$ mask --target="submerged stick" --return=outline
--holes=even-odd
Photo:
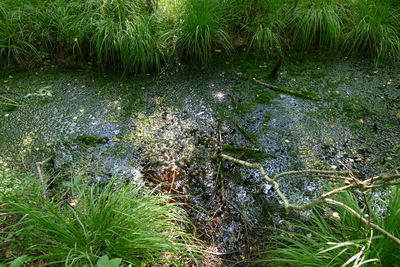
[[[314,94],[310,92],[298,90],[294,90],[287,88],[279,86],[272,85],[253,78],[254,81],[259,84],[265,87],[273,90],[276,91],[289,94],[292,95],[313,100],[319,100],[319,98]]]

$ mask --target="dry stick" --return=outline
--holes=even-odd
[[[376,187],[395,185],[400,183],[389,183],[378,185],[372,185],[371,186],[372,182],[382,180],[387,181],[391,181],[400,178],[398,174],[390,176],[381,176],[373,177],[364,181],[360,181],[354,177],[348,177],[354,181],[354,184],[347,185],[333,190],[322,195],[318,198],[306,204],[297,206],[289,204],[287,199],[282,193],[279,189],[279,186],[275,179],[283,176],[281,175],[276,175],[273,180],[266,174],[263,167],[258,164],[254,164],[234,158],[225,154],[221,154],[222,159],[223,158],[250,168],[255,168],[259,169],[261,174],[268,182],[272,183],[278,195],[282,200],[285,204],[286,213],[287,212],[292,209],[299,210],[306,210],[310,209],[323,202],[330,203],[344,208],[351,213],[366,225],[367,227],[370,226],[380,232],[400,245],[400,239],[394,236],[383,229],[369,220],[367,220],[355,211],[345,204],[328,198],[336,194],[350,189],[356,187],[362,187],[366,189]]]
[[[321,178],[321,177],[325,178],[334,179],[343,180],[348,182],[350,179],[349,177],[345,176],[329,175],[324,174],[320,175],[316,174],[305,174],[307,177],[312,178]]]
[[[300,210],[302,211],[310,209],[319,204],[323,202],[325,199],[338,193],[357,186],[356,184],[347,185],[341,188],[338,188],[322,195],[318,198],[306,204],[298,206],[289,204],[289,202],[285,195],[281,191],[278,182],[275,180],[283,176],[278,174],[272,179],[267,175],[263,167],[259,164],[254,164],[241,160],[232,157],[224,154],[219,155],[223,158],[238,164],[251,168],[255,168],[259,170],[261,174],[268,182],[272,184],[276,192],[280,198],[284,202],[284,206],[287,213],[291,210]],[[286,172],[285,175],[288,175],[288,173],[294,174],[294,173],[298,174],[299,172],[298,170],[293,172]],[[319,171],[322,172],[330,173],[333,171]],[[318,170],[309,170],[314,173]],[[301,172],[306,172],[305,170]]]
[[[283,176],[293,175],[300,174],[324,174],[328,175],[339,174],[348,174],[351,172],[347,171],[332,171],[318,170],[314,170],[310,169],[312,170],[307,170],[293,171],[283,172],[278,174],[273,177],[273,180],[277,180]],[[350,178],[348,177],[342,177],[348,179]],[[340,179],[340,177],[337,178]]]
[[[319,197],[308,203],[303,205],[290,205],[286,208],[289,209],[298,210],[303,211],[311,209],[319,204],[320,204],[326,201],[326,199],[339,193],[358,186],[356,185],[358,184],[350,184],[333,190],[323,194]]]
[[[4,96],[0,96],[0,98],[6,99],[7,100],[16,104],[18,104],[18,102],[10,98]]]
[[[233,162],[250,168],[259,169],[259,170],[261,174],[268,182],[272,184],[276,192],[283,202],[286,210],[288,212],[287,208],[289,205],[288,199],[285,196],[280,190],[279,188],[279,184],[274,180],[269,177],[266,173],[263,167],[259,164],[254,164],[241,160],[232,157],[225,154],[220,154],[221,157],[228,160]]]
[[[397,183],[390,183],[382,184],[374,185],[366,186],[364,187],[368,189],[377,188],[384,187],[393,186],[400,185],[400,182],[395,182]]]
[[[380,185],[373,185],[372,182],[381,181],[391,181],[400,178],[400,174],[389,176],[378,176],[370,178],[364,181],[360,181],[360,180],[354,177],[348,177],[348,181],[353,181],[353,183],[333,190],[323,194],[319,197],[308,203],[303,205],[293,205],[289,204],[288,200],[284,194],[280,191],[278,182],[276,181],[280,178],[285,175],[305,173],[310,172],[315,174],[317,172],[321,173],[321,177],[324,177],[324,173],[328,174],[333,171],[327,171],[309,170],[287,172],[276,175],[271,179],[266,173],[263,167],[259,164],[255,164],[234,158],[225,154],[220,154],[221,157],[232,162],[251,168],[258,169],[263,177],[267,181],[272,184],[276,192],[280,198],[284,202],[284,206],[287,213],[291,210],[298,210],[303,211],[308,210],[323,202],[328,198],[333,196],[339,193],[356,187],[360,187],[361,189],[365,189],[381,187],[385,186],[394,185],[394,183],[388,183]]]
[[[334,205],[343,207],[344,208],[351,213],[361,221],[365,224],[370,226],[383,234],[394,241],[399,245],[400,245],[400,239],[394,236],[383,229],[379,226],[371,222],[369,222],[354,210],[345,204],[334,200],[329,198],[328,198],[324,200],[328,203],[334,204]]]
[[[208,254],[220,256],[232,254],[238,253],[239,251],[222,252],[215,252],[206,250],[198,249],[197,250]]]
[[[22,105],[10,103],[0,102],[0,104],[5,105],[18,107],[22,106]]]
[[[41,168],[42,168],[43,165],[49,162],[52,158],[48,158],[43,161],[39,162],[37,162],[35,163],[39,178],[42,184],[44,184],[44,180]]]

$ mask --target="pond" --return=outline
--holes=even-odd
[[[19,168],[34,170],[35,163],[50,157],[54,162],[45,170],[54,176],[58,185],[69,180],[71,174],[87,174],[94,181],[106,181],[115,175],[121,178],[154,187],[161,183],[159,190],[188,206],[189,217],[194,224],[196,236],[206,241],[211,251],[236,252],[238,257],[257,250],[257,244],[262,234],[262,226],[278,226],[285,223],[282,206],[273,189],[258,172],[220,159],[217,155],[222,152],[246,161],[260,163],[270,175],[285,171],[306,169],[357,170],[360,177],[369,177],[393,167],[400,150],[400,69],[385,66],[377,67],[367,61],[329,58],[313,56],[286,59],[276,80],[269,80],[269,74],[275,63],[248,56],[238,56],[230,60],[222,59],[205,69],[181,65],[154,75],[150,74],[134,77],[94,71],[89,67],[61,69],[49,66],[36,71],[4,74],[1,80],[1,102],[17,103],[17,106],[0,105],[0,156]],[[325,183],[301,177],[295,179],[288,177],[281,181],[282,190],[293,203],[303,203],[322,193]],[[254,81],[263,81],[304,93],[298,95],[269,89]],[[317,99],[307,97],[311,92]]]

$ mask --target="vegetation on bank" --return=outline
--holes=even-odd
[[[400,261],[400,246],[393,241],[375,230],[365,227],[360,220],[343,208],[325,209],[318,207],[312,211],[311,215],[307,222],[297,221],[290,223],[289,230],[278,230],[277,234],[267,237],[267,242],[271,248],[265,253],[266,255],[262,262],[294,266],[359,266],[369,264],[373,266],[396,266]],[[400,236],[400,230],[398,220],[400,213],[400,188],[393,187],[390,194],[382,199],[374,199],[381,204],[373,205],[369,214],[370,219],[395,236]],[[336,199],[361,214],[363,209],[367,209],[364,204],[359,202],[353,193],[345,192],[338,195]],[[387,205],[387,209],[382,211],[382,207]]]
[[[84,266],[119,266],[120,262],[134,266],[153,266],[157,264],[184,266],[198,260],[199,254],[196,250],[196,242],[192,236],[184,231],[188,221],[179,205],[167,202],[167,198],[133,184],[114,179],[105,185],[98,184],[90,185],[81,177],[76,177],[56,190],[50,188],[55,185],[44,188],[37,177],[23,174],[10,170],[5,162],[0,161],[0,259],[0,263],[21,262],[21,266],[25,264],[40,266],[49,265]],[[98,265],[110,259],[119,259],[116,265]]]
[[[81,62],[92,63],[104,68],[113,68],[129,72],[143,72],[154,71],[177,60],[193,62],[202,66],[206,65],[215,53],[230,54],[239,49],[269,56],[281,56],[292,51],[306,52],[332,49],[345,55],[360,55],[372,57],[378,62],[397,60],[400,55],[400,3],[394,0],[307,0],[303,1],[289,0],[236,0],[228,1],[206,0],[106,0],[80,1],[54,0],[50,1],[36,0],[2,0],[0,4],[0,66],[18,63],[53,62]]]

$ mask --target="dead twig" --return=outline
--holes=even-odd
[[[341,202],[339,202],[329,198],[327,198],[326,201],[328,203],[338,206],[342,207],[359,219],[362,222],[368,226],[369,226],[375,229],[387,237],[391,239],[397,243],[399,246],[400,244],[400,239],[394,236],[383,229],[379,226],[369,221],[364,218],[354,210],[345,204]]]
[[[258,169],[266,181],[272,185],[280,199],[283,201],[285,209],[287,213],[291,210],[298,210],[303,211],[308,210],[326,201],[326,199],[331,197],[341,192],[356,188],[363,190],[367,190],[371,188],[385,187],[398,184],[399,183],[389,183],[400,178],[400,174],[389,175],[390,172],[383,175],[373,177],[362,181],[356,178],[350,170],[344,171],[305,170],[284,172],[276,175],[272,178],[266,173],[262,165],[258,164],[250,163],[246,161],[240,160],[222,153],[220,156],[222,158],[249,168]],[[349,184],[339,188],[336,188],[305,204],[301,205],[296,205],[290,204],[286,196],[281,192],[278,181],[282,177],[290,175],[297,175],[302,174],[309,176],[318,176],[322,178],[346,180]],[[338,176],[332,174],[343,174],[345,173],[350,175],[348,176]],[[385,183],[379,183],[383,181]]]
[[[43,185],[44,185],[44,178],[42,172],[42,166],[52,160],[52,158],[48,158],[43,161],[39,162],[37,162],[35,163],[38,175],[40,180]]]

